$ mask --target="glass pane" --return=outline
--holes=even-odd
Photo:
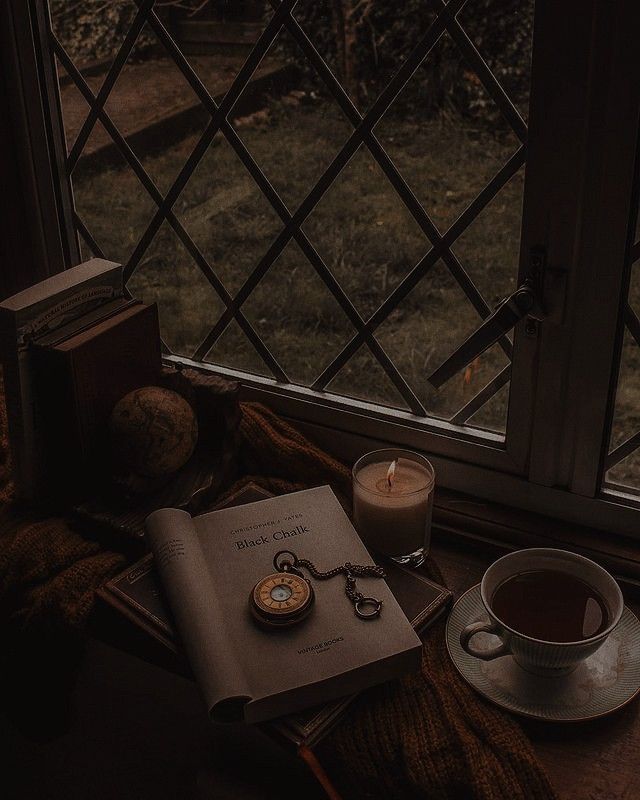
[[[78,85],[60,67],[61,95],[78,215],[88,231],[83,253],[93,248],[132,268],[131,292],[159,303],[164,340],[176,352],[268,377],[271,370],[246,330],[254,331],[293,383],[503,433],[508,403],[509,345],[494,346],[436,392],[426,378],[468,337],[499,300],[514,289],[518,263],[523,183],[521,148],[528,101],[533,0],[479,0],[468,2],[454,21],[439,19],[440,5],[414,0],[403,5],[339,0],[300,0],[282,27],[275,25],[252,69],[240,72],[257,51],[274,13],[269,3],[188,0],[156,5],[155,17],[140,18],[134,0],[105,3],[50,1],[54,32],[87,83]],[[237,87],[226,121],[208,133],[212,112]],[[417,46],[424,57],[417,71],[403,73],[403,63]],[[87,114],[104,86],[104,114],[87,124]],[[158,201],[172,191],[171,218],[156,214]],[[232,298],[241,297],[236,319],[223,317]],[[359,332],[365,324],[375,338],[367,343]]]
[[[631,270],[624,331],[609,450],[609,462],[613,465],[605,472],[605,482],[634,490],[640,490],[640,398],[640,340],[640,325],[637,318],[640,313],[640,243],[640,220],[636,215],[635,238],[636,244],[631,253]]]

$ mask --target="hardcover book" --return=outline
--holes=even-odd
[[[101,600],[151,638],[135,639],[134,649],[139,656],[168,665],[162,653],[149,647],[154,640],[175,655],[169,659],[168,667],[177,671],[188,674],[188,666],[182,656],[182,650],[171,615],[166,603],[155,567],[152,553],[148,554],[97,590]],[[391,562],[385,562],[386,580],[400,606],[416,631],[420,634],[446,610],[452,598],[451,591],[427,578],[420,571],[406,568]],[[313,747],[330,731],[356,695],[351,695],[296,713],[287,715],[263,724],[265,731],[287,745]],[[228,498],[221,507],[230,507],[266,499],[273,496],[257,485],[250,483]]]
[[[358,617],[346,594],[343,575],[324,581],[311,579],[316,597],[314,607],[305,619],[285,629],[268,629],[256,623],[250,610],[250,597],[257,581],[274,572],[273,559],[278,551],[288,549],[325,571],[345,563],[374,565],[370,556],[331,489],[325,486],[193,517],[183,511],[165,508],[151,514],[146,523],[147,536],[176,625],[212,720],[261,722],[334,700],[420,668],[421,642],[384,579],[359,576],[359,590],[382,601],[380,616],[365,620]]]
[[[44,448],[41,436],[42,427],[35,398],[31,343],[37,338],[53,331],[123,295],[123,270],[121,265],[101,259],[92,259],[84,263],[49,278],[3,301],[0,305],[0,356],[2,360],[13,467],[17,491],[23,497],[35,499],[41,487],[46,485],[46,468],[43,461]]]
[[[64,327],[37,340],[32,346],[36,400],[40,399],[44,462],[50,478],[46,493],[59,499],[80,496],[87,482],[95,480],[105,468],[109,455],[107,436],[108,421],[115,404],[127,393],[140,387],[157,383],[161,368],[160,336],[157,306],[134,301],[120,300],[99,309],[103,315],[89,314]]]

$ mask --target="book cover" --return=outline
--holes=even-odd
[[[0,305],[0,357],[2,361],[14,474],[18,495],[32,499],[38,496],[39,487],[46,485],[46,470],[43,460],[43,448],[37,408],[34,398],[31,342],[123,294],[123,270],[121,265],[101,259],[93,259],[49,278],[3,301]]]
[[[330,487],[321,487],[194,517],[171,508],[155,512],[147,519],[147,535],[171,610],[193,671],[211,717],[221,721],[239,719],[257,723],[324,703],[419,668],[421,643],[384,579],[359,577],[359,590],[383,600],[382,615],[370,620],[359,619],[346,595],[343,575],[327,581],[312,581],[317,600],[309,618],[285,630],[266,630],[253,621],[248,598],[256,582],[273,571],[274,553],[287,547],[325,571],[343,563],[374,564]]]
[[[50,478],[46,494],[67,498],[81,495],[86,484],[101,475],[109,456],[107,430],[109,417],[116,403],[129,392],[140,387],[157,383],[161,369],[161,349],[157,306],[132,302],[123,304],[122,308],[84,326],[84,317],[77,321],[78,325],[69,326],[34,342],[32,355],[36,400],[40,399],[44,461]]]

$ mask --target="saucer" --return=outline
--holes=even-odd
[[[460,633],[468,623],[487,619],[478,584],[461,596],[454,605],[447,621],[446,632],[447,648],[454,664],[463,678],[483,696],[506,710],[530,718],[558,721],[578,721],[594,719],[609,714],[630,702],[640,691],[640,623],[634,613],[625,607],[621,620],[598,651],[580,663],[572,673],[561,677],[537,676],[522,669],[510,654],[487,662],[466,653],[460,644]],[[496,644],[497,638],[491,634],[479,633],[473,639],[479,648]]]

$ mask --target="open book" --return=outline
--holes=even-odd
[[[324,582],[311,579],[316,598],[314,608],[306,619],[289,628],[275,631],[261,628],[250,615],[249,596],[256,582],[273,572],[273,557],[277,551],[289,547],[301,558],[312,560],[320,570],[327,570],[349,561],[356,564],[374,563],[329,486],[191,517],[188,513],[168,508],[153,513],[147,520],[147,535],[171,609],[193,670],[213,720],[264,721],[352,693],[419,667],[421,643],[384,580],[377,578],[358,578],[359,589],[384,601],[380,618],[365,621],[358,618],[345,594],[343,575]]]

